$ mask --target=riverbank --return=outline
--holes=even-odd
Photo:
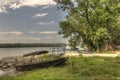
[[[115,51],[108,53],[103,52],[105,53],[85,53],[87,54],[83,53],[73,52],[68,52],[70,51],[66,52],[64,56],[70,56],[68,57],[75,56],[80,56],[80,55],[84,57],[92,57],[96,56],[103,57],[116,57],[120,56],[120,51]]]
[[[67,52],[64,54],[65,57],[70,57],[70,59],[71,59],[71,57],[74,57],[77,58],[79,60],[80,57],[82,56],[83,57],[87,58],[87,57],[90,58],[91,57],[91,58],[94,58],[94,57],[100,57],[100,58],[109,58],[110,59],[110,58],[113,59],[113,58],[119,58],[120,57],[120,51],[116,51],[116,53],[113,54],[113,53],[112,54],[106,54],[106,53],[79,54],[81,53],[75,52],[73,51],[73,52],[71,51],[71,52],[68,51],[68,52]],[[8,75],[8,76],[17,76],[18,75],[24,74],[24,72],[18,72],[15,70],[15,68],[8,68],[8,69],[4,69],[4,70],[1,69],[0,71],[0,76],[3,76],[3,75]],[[6,60],[10,62],[12,60],[12,61],[15,61],[13,59],[17,57],[10,57],[10,58],[8,57],[8,58],[6,58],[5,59],[3,58],[2,63],[5,60],[6,63]],[[19,58],[17,58],[21,60],[22,59],[22,57]],[[8,65],[10,65],[9,63]],[[27,61],[28,59],[26,60]],[[71,60],[68,60],[71,61]],[[64,65],[67,66],[67,65]],[[13,58],[11,59],[11,58]],[[76,64],[76,63],[75,63]],[[6,64],[7,65],[7,64]],[[3,66],[4,67],[4,66]]]
[[[100,79],[107,80],[119,80],[120,78],[120,57],[86,57],[81,56],[77,57],[71,57],[66,63],[62,65],[57,67],[53,67],[38,69],[26,72],[24,74],[17,76],[4,76],[0,77],[0,80],[44,80],[42,79],[48,80],[46,79],[51,80],[55,80],[59,79],[66,80],[102,80]]]

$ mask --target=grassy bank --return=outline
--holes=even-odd
[[[53,67],[41,69],[39,69],[27,72],[23,75],[15,76],[17,77],[12,77],[6,76],[0,77],[0,80],[41,80],[45,79],[54,80],[58,79],[71,80],[69,79],[74,80],[101,80],[99,79],[108,80],[119,80],[120,78],[120,57],[112,58],[95,57],[75,57],[71,58],[64,64],[58,67]]]

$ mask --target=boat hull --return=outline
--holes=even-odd
[[[27,71],[32,70],[38,68],[48,67],[53,66],[57,66],[63,63],[69,59],[67,58],[61,58],[53,60],[46,62],[36,63],[28,64],[20,65],[16,65],[15,67],[17,71]]]

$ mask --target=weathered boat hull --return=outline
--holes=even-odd
[[[48,51],[44,50],[42,51],[38,51],[26,54],[23,55],[23,57],[33,56],[42,54],[46,54],[50,52]]]
[[[28,64],[20,65],[16,65],[15,67],[17,71],[27,71],[32,70],[38,68],[48,67],[53,66],[57,66],[63,63],[67,60],[69,59],[67,58],[58,58],[60,59],[52,60],[47,62],[37,63]]]

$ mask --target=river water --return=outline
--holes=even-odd
[[[50,51],[51,47],[30,47],[28,48],[0,48],[0,59],[4,57],[18,56],[28,53],[39,51],[43,50],[47,50]]]

